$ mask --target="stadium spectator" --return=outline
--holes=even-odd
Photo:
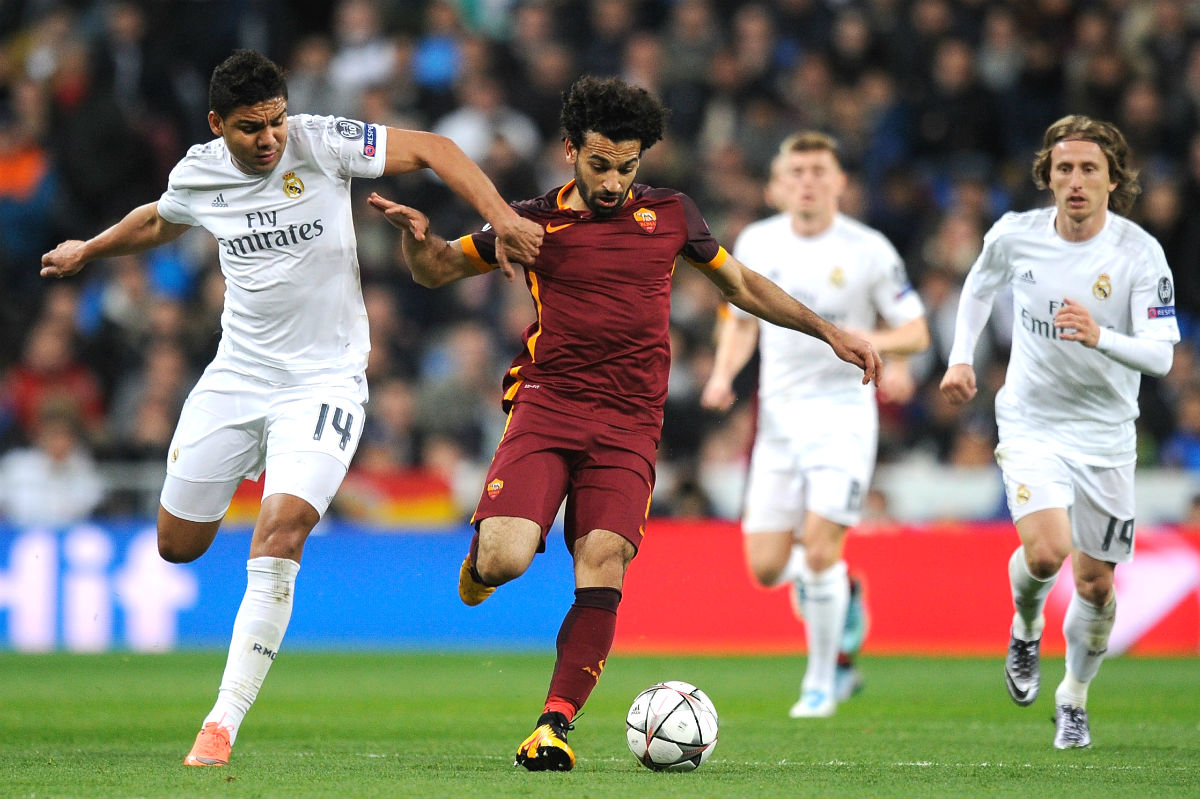
[[[960,297],[955,338],[941,390],[951,403],[962,404],[976,395],[975,347],[999,289],[1010,286],[1019,317],[1013,326],[1013,347],[1007,377],[994,402],[1000,437],[995,457],[1002,469],[1008,505],[1021,542],[1008,561],[1014,612],[1005,672],[1009,694],[1018,705],[1032,705],[1040,689],[1040,652],[1046,599],[1068,554],[1073,561],[1074,591],[1062,626],[1066,645],[1066,675],[1055,691],[1055,748],[1088,747],[1091,743],[1087,704],[1088,689],[1102,662],[1116,614],[1115,567],[1133,559],[1137,397],[1141,374],[1167,375],[1179,334],[1174,312],[1174,285],[1161,246],[1127,217],[1140,190],[1124,137],[1113,124],[1072,114],[1049,125],[1033,165],[1034,182],[1054,195],[1052,207],[1005,215],[986,235],[983,251],[971,269]]]
[[[159,200],[136,207],[116,224],[88,240],[68,240],[41,258],[43,277],[68,278],[92,260],[145,251],[170,242],[195,225],[207,228],[218,241],[227,288],[220,351],[188,398],[171,445],[158,519],[159,552],[169,562],[189,562],[209,549],[239,483],[266,472],[262,505],[251,540],[246,593],[235,622],[226,669],[215,703],[184,762],[190,766],[225,766],[240,726],[281,644],[289,619],[303,545],[343,480],[361,435],[369,332],[362,298],[349,199],[352,177],[370,178],[429,167],[479,211],[499,233],[501,255],[510,247],[514,258],[530,260],[537,251],[543,231],[508,207],[479,168],[443,137],[331,117],[287,116],[287,87],[281,68],[257,51],[238,50],[213,71],[208,122],[217,139],[188,151]]]
[[[31,445],[10,450],[0,458],[0,517],[18,526],[60,526],[87,520],[105,498],[104,482],[83,436],[76,408],[69,403],[51,401],[41,406]]]
[[[558,655],[544,708],[532,734],[517,748],[516,763],[532,771],[572,769],[576,759],[566,739],[572,722],[597,683],[612,643],[625,572],[641,541],[649,508],[669,365],[669,290],[677,255],[701,269],[735,306],[822,339],[843,359],[864,371],[863,382],[876,378],[881,364],[869,343],[840,330],[727,253],[711,235],[692,199],[676,191],[635,184],[641,153],[663,137],[666,111],[650,93],[619,80],[584,76],[565,95],[562,114],[566,158],[576,173],[572,182],[517,205],[523,214],[545,225],[547,240],[537,260],[526,266],[526,282],[540,312],[504,381],[504,408],[510,414],[473,518],[478,529],[460,571],[459,592],[466,605],[478,605],[505,583],[522,576],[544,544],[559,508],[566,499],[565,536],[574,561],[575,602],[565,616],[557,642]],[[426,286],[444,285],[494,269],[493,232],[486,230],[449,242],[433,234],[421,212],[372,194],[371,203],[402,231],[407,268]]]
[[[105,412],[105,396],[102,385],[95,372],[78,355],[78,339],[74,328],[56,320],[40,320],[34,324],[25,341],[21,360],[11,366],[4,375],[2,396],[8,413],[15,424],[15,432],[26,441],[33,441],[37,435],[38,420],[44,408],[50,403],[63,403],[74,408],[85,436],[99,436],[103,427]]]

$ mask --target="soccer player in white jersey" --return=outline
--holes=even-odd
[[[445,137],[331,117],[287,114],[287,87],[282,69],[259,53],[242,49],[218,66],[211,75],[208,122],[217,139],[192,147],[172,171],[162,198],[134,209],[119,222],[88,241],[68,240],[42,257],[42,276],[60,278],[76,273],[90,260],[144,251],[173,240],[192,226],[203,226],[217,239],[226,289],[219,351],[187,399],[171,444],[158,519],[159,552],[169,562],[190,562],[208,550],[240,481],[266,473],[262,505],[251,539],[246,593],[235,620],[229,655],[215,704],[184,763],[193,766],[226,766],[240,725],[280,647],[291,614],[294,586],[305,540],[328,507],[346,473],[362,432],[368,336],[350,204],[350,180],[431,168],[496,229],[513,261],[530,262],[539,249],[543,231],[511,210],[482,171]]]
[[[847,668],[840,690],[836,690],[839,652],[851,602],[851,588],[843,555],[846,530],[860,521],[876,458],[878,417],[874,386],[863,386],[860,376],[804,337],[731,308],[732,315],[721,322],[713,371],[700,400],[707,409],[727,410],[735,400],[732,381],[759,347],[760,359],[758,430],[752,454],[742,526],[748,566],[763,587],[789,583],[796,587],[797,609],[805,621],[808,656],[799,699],[789,711],[793,718],[827,717],[853,692],[857,674]],[[885,357],[910,355],[927,347],[930,339],[921,301],[909,283],[900,255],[882,234],[837,211],[847,181],[834,138],[808,130],[786,138],[773,164],[769,195],[782,212],[746,226],[734,246],[734,255],[834,324],[862,335]],[[902,366],[885,371],[881,389],[886,391],[888,377],[902,376]],[[880,317],[887,327],[875,326]]]
[[[941,389],[951,403],[965,403],[976,394],[973,353],[997,292],[1011,286],[1014,306],[1013,344],[1005,382],[995,401],[999,437],[996,458],[1002,470],[1008,503],[1021,543],[1007,564],[1015,609],[1004,673],[1011,698],[1022,707],[1034,703],[1040,688],[1040,645],[1045,601],[1067,556],[1071,555],[1075,589],[1062,627],[1066,643],[1066,673],[1055,693],[1056,748],[1087,747],[1091,741],[1086,705],[1089,684],[1100,669],[1116,614],[1115,565],[1132,560],[1134,552],[1135,423],[1141,374],[1166,375],[1180,336],[1175,316],[1173,279],[1160,244],[1125,216],[1140,190],[1123,135],[1113,124],[1073,114],[1051,124],[1033,164],[1033,181],[1053,194],[1053,207],[1004,215],[985,236],[983,250],[969,272],[959,302],[954,343]]]

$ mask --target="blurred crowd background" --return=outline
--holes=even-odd
[[[719,240],[730,249],[744,224],[771,213],[762,193],[769,162],[784,136],[805,127],[837,136],[852,182],[843,210],[884,232],[899,250],[926,305],[934,346],[910,364],[916,388],[908,402],[881,404],[880,475],[918,475],[944,496],[949,484],[936,475],[994,475],[992,396],[1002,382],[1012,317],[999,303],[977,364],[982,393],[964,409],[950,409],[936,391],[951,342],[958,292],[988,228],[1003,212],[1044,205],[1028,174],[1044,128],[1068,112],[1115,121],[1129,139],[1145,190],[1132,216],[1161,241],[1174,274],[1183,341],[1167,378],[1143,380],[1140,465],[1185,487],[1200,470],[1200,373],[1196,369],[1200,279],[1200,3],[1183,0],[456,0],[0,0],[0,518],[23,523],[154,512],[169,442],[183,399],[216,347],[223,290],[214,241],[202,230],[149,254],[93,263],[76,279],[46,283],[38,275],[40,255],[65,238],[88,238],[164,190],[168,171],[190,145],[207,140],[207,81],[213,67],[238,46],[260,49],[289,70],[290,112],[338,115],[446,134],[482,165],[508,200],[535,196],[571,178],[557,127],[561,92],[581,74],[619,75],[660,95],[671,109],[668,138],[647,153],[638,182],[676,187],[695,198]],[[356,183],[357,233],[373,344],[365,435],[333,516],[367,517],[364,485],[446,485],[458,519],[468,518],[504,420],[499,407],[499,381],[534,313],[526,288],[496,274],[432,292],[414,285],[401,265],[397,237],[362,201],[372,189],[422,209],[448,238],[470,232],[480,220],[430,174]],[[698,272],[683,266],[676,271],[672,319],[674,355],[653,514],[736,518],[754,424],[754,368],[739,378],[740,402],[728,416],[704,412],[697,399],[711,366],[719,294]],[[871,519],[896,515],[897,495],[883,480],[872,495]],[[1002,517],[998,490],[970,514]]]

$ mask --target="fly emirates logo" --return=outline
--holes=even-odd
[[[246,234],[230,238],[217,237],[219,244],[228,255],[244,257],[260,252],[268,252],[302,245],[322,235],[324,231],[322,220],[318,218],[310,222],[279,224],[277,211],[255,211],[244,214],[247,230]]]
[[[1020,319],[1023,328],[1034,335],[1057,341],[1065,330],[1061,330],[1054,325],[1053,320],[1056,313],[1063,303],[1057,300],[1052,300],[1047,303],[1047,311],[1046,318],[1039,317],[1033,312],[1022,306],[1020,310]]]

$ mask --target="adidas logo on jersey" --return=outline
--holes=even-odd
[[[1030,269],[1017,277],[1017,280],[1031,285],[1036,283],[1032,269]]]
[[[213,201],[212,200],[211,206],[215,208],[228,208],[229,206],[227,202],[223,199],[223,194],[219,193]]]

